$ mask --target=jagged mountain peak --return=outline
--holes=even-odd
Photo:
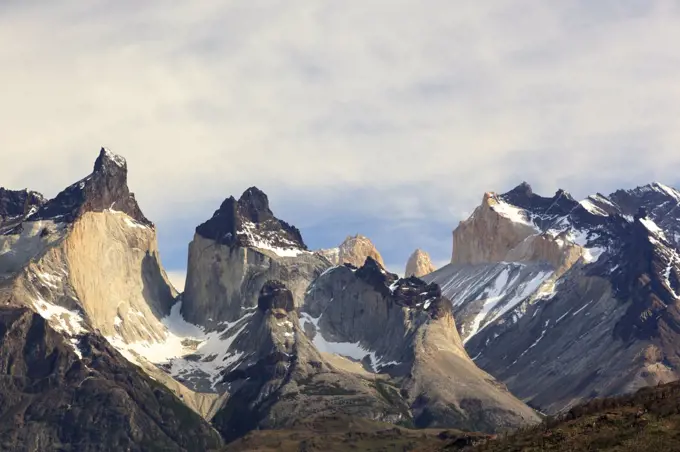
[[[348,236],[339,247],[338,255],[339,263],[349,263],[357,267],[362,267],[369,257],[383,268],[385,267],[383,259],[375,246],[369,238],[363,235],[357,234]]]
[[[50,220],[69,223],[74,221],[86,212],[100,212],[109,210],[123,212],[142,224],[153,227],[153,223],[146,218],[139,207],[133,193],[129,190],[127,182],[127,164],[124,158],[111,152],[105,148],[101,148],[98,156],[94,164],[93,172],[88,176],[73,184],[62,191],[54,198],[45,203],[32,215],[26,219],[31,220]]]
[[[517,207],[528,210],[537,215],[548,215],[552,216],[568,214],[578,204],[568,192],[562,189],[558,189],[552,197],[546,197],[536,194],[526,182],[511,190],[497,197],[502,201]]]
[[[434,271],[436,271],[428,253],[420,249],[416,249],[409,258],[406,265],[405,272],[405,277],[412,276],[421,277]]]
[[[674,188],[659,182],[651,182],[651,183],[643,185],[630,189],[620,189],[610,194],[608,198],[617,204],[625,214],[631,215],[638,207],[643,206],[650,209],[655,208],[662,208],[667,203],[671,205],[676,205],[680,204],[680,192]]]
[[[270,209],[268,196],[261,190],[254,186],[244,191],[238,201],[238,203],[244,214],[254,222],[258,222],[266,220],[272,217],[273,213]]]
[[[620,189],[615,191],[614,193],[618,193],[625,192],[631,194],[638,195],[646,194],[648,193],[661,195],[675,199],[676,201],[680,201],[680,192],[674,188],[667,185],[658,181],[654,181],[643,185],[641,185],[631,189]]]
[[[338,247],[326,249],[317,250],[316,253],[324,257],[333,265],[349,264],[355,268],[362,267],[369,256],[376,261],[383,267],[385,266],[383,259],[376,247],[369,238],[361,234],[357,233],[353,235],[348,235],[342,243]]]
[[[399,279],[398,275],[386,271],[382,264],[372,257],[371,256],[367,256],[363,265],[356,270],[356,276],[376,288],[377,291],[386,295],[389,294],[389,286],[394,282]]]
[[[492,411],[497,420],[505,418],[512,424],[530,423],[535,421],[532,413],[506,393],[502,395],[493,379],[476,368],[462,347],[451,310],[451,302],[442,295],[440,285],[428,283],[416,277],[400,278],[388,272],[373,258],[368,257],[360,269],[348,264],[334,267],[319,277],[308,290],[300,317],[305,332],[320,352],[342,356],[359,364],[368,372],[399,377],[399,390],[411,410],[415,425],[422,427],[432,427],[453,415],[458,416],[454,422],[467,428],[489,429],[482,418]]]
[[[205,238],[232,247],[251,247],[271,251],[280,256],[295,256],[308,250],[299,231],[295,226],[277,218],[270,209],[267,195],[256,187],[249,187],[237,201],[233,196],[228,197],[214,213],[211,218],[196,228],[196,233]]]
[[[518,185],[510,191],[519,194],[524,194],[525,196],[529,196],[533,195],[533,188],[528,182],[524,181]]]
[[[597,193],[577,202],[563,189],[548,199],[521,187],[501,195],[485,196],[485,203],[454,231],[452,264],[424,278],[439,283],[454,304],[454,314],[468,351],[478,365],[507,382],[512,390],[548,412],[561,409],[579,399],[622,392],[648,384],[676,379],[680,368],[677,356],[678,307],[680,300],[680,193],[669,186],[656,182],[635,188],[618,190],[609,196]],[[598,368],[591,374],[581,369]]]
[[[524,181],[506,193],[498,195],[501,199],[507,200],[511,203],[513,199],[520,205],[529,202],[529,200],[555,200],[563,198],[574,200],[570,193],[563,189],[559,188],[552,197],[545,197],[535,193],[531,185],[528,182]]]
[[[102,146],[99,155],[95,161],[93,172],[120,171],[127,171],[127,163],[124,157],[113,153],[108,149]]]
[[[10,190],[0,187],[0,226],[11,226],[36,212],[39,207],[43,205],[46,201],[42,194],[34,191],[30,191],[26,189],[20,190]]]
[[[659,182],[652,183],[627,190],[621,189],[614,192],[608,198],[616,207],[619,214],[633,218],[640,208],[646,209],[648,217],[654,221],[659,227],[665,231],[667,239],[676,247],[680,247],[680,192],[672,187]]]
[[[392,298],[397,305],[404,307],[426,311],[433,318],[437,319],[452,314],[451,301],[444,297],[442,293],[441,288],[438,284],[430,282],[426,282],[419,278],[411,275],[410,277],[399,279],[390,287]]]
[[[388,272],[379,262],[369,256],[362,267],[357,268],[350,264],[343,264],[347,268],[351,269],[356,277],[369,285],[378,293],[391,302],[401,307],[410,308],[427,311],[433,315],[440,315],[446,311],[450,312],[450,301],[442,296],[441,288],[437,284],[427,283],[418,277],[412,276],[401,278],[396,274]]]

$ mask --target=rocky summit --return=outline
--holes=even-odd
[[[304,330],[320,351],[341,356],[360,365],[367,372],[389,375],[391,382],[398,388],[414,425],[421,427],[456,425],[468,430],[493,432],[537,422],[537,415],[486,374],[476,367],[463,348],[451,311],[451,302],[442,295],[438,284],[428,284],[415,277],[401,279],[385,270],[378,262],[369,257],[361,268],[354,268],[348,264],[333,268],[317,279],[310,288],[301,311]]]
[[[48,200],[34,191],[0,188],[0,378],[0,450],[26,451],[41,450],[243,450],[276,440],[276,448],[312,448],[315,434],[360,449],[367,443],[413,448],[417,437],[428,443],[472,448],[477,438],[508,431],[535,432],[542,415],[563,412],[596,397],[626,393],[680,378],[680,308],[679,191],[659,183],[578,200],[562,189],[544,198],[524,183],[506,193],[486,192],[474,213],[453,231],[451,263],[435,270],[427,253],[417,249],[408,260],[404,279],[387,270],[373,242],[361,235],[350,236],[338,247],[310,252],[299,229],[276,216],[265,193],[252,186],[237,199],[229,195],[197,228],[188,249],[186,286],[180,295],[169,282],[157,247],[156,226],[146,218],[129,188],[127,160],[102,147],[89,174]]]
[[[405,270],[405,276],[412,276],[421,277],[433,272],[435,268],[431,261],[429,254],[422,250],[416,249],[412,255],[408,259]]]
[[[124,158],[114,154],[105,148],[101,148],[99,155],[95,161],[93,171],[90,175],[68,187],[51,200],[43,204],[29,219],[34,221],[43,220],[51,220],[61,222],[72,222],[86,212],[102,212],[106,210],[113,210],[122,212],[141,224],[151,226],[152,224],[142,213],[135,199],[134,194],[129,191],[127,183],[127,164]]]
[[[357,234],[353,236],[349,236],[336,248],[325,249],[317,251],[317,253],[327,258],[333,265],[346,264],[350,264],[356,267],[360,267],[364,265],[365,261],[369,257],[373,259],[383,266],[384,264],[382,257],[379,252],[369,238],[360,234]]]
[[[680,376],[675,344],[680,340],[676,334],[680,263],[674,235],[676,223],[672,218],[680,196],[677,191],[658,183],[630,190],[620,190],[609,196],[596,194],[578,202],[562,189],[549,198],[535,194],[528,184],[523,184],[505,194],[486,194],[481,206],[455,230],[452,263],[424,278],[446,287],[444,293],[453,300],[454,312],[468,351],[478,365],[507,384],[511,391],[547,413],[557,412],[590,398],[630,392],[644,386],[675,380]]]
[[[253,186],[246,190],[237,202],[233,197],[227,198],[209,220],[197,227],[193,240],[189,246],[188,273],[183,297],[182,312],[184,318],[193,323],[214,327],[220,322],[232,322],[243,316],[247,309],[257,306],[259,293],[264,284],[270,280],[281,280],[292,291],[295,303],[299,305],[309,284],[331,265],[328,260],[316,253],[309,252],[298,229],[275,217],[269,206],[267,195]]]
[[[233,197],[227,198],[209,220],[196,228],[196,233],[206,239],[213,240],[218,243],[231,246],[251,246],[284,254],[294,254],[300,251],[307,250],[299,230],[285,222],[276,218],[270,209],[267,195],[256,187],[251,187],[242,194],[238,201]]]

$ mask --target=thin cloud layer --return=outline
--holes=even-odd
[[[88,171],[100,145],[126,156],[131,170],[130,183],[146,213],[158,223],[165,263],[172,269],[185,266],[186,246],[195,225],[209,217],[223,198],[256,184],[270,194],[275,213],[300,227],[311,247],[331,246],[354,232],[369,234],[392,266],[401,265],[416,246],[428,250],[437,262],[450,255],[450,229],[480,201],[483,191],[507,189],[525,179],[538,191],[550,194],[561,186],[578,196],[658,180],[677,185],[680,160],[680,63],[674,43],[680,41],[680,3],[676,1],[621,0],[548,2],[536,0],[473,2],[442,0],[374,0],[363,2],[304,1],[100,2],[96,5],[72,0],[41,3],[10,1],[0,5],[1,152],[0,185],[15,188],[29,187],[51,195]]]

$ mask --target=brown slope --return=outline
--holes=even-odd
[[[612,398],[598,399],[572,408],[566,413],[556,418],[548,418],[539,426],[521,430],[505,438],[488,441],[468,450],[492,452],[511,451],[539,452],[546,451],[568,451],[572,452],[585,451],[647,452],[672,451],[680,450],[680,439],[677,433],[680,427],[680,383],[675,382],[660,386],[644,388],[633,394]]]

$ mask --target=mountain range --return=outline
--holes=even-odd
[[[557,414],[592,398],[625,393],[678,379],[680,264],[680,192],[659,183],[577,201],[562,189],[551,197],[538,196],[526,182],[505,194],[485,193],[481,205],[453,231],[452,263],[435,270],[426,252],[417,249],[406,264],[405,279],[389,271],[371,240],[357,233],[333,249],[309,250],[299,229],[274,215],[266,194],[252,186],[237,199],[230,195],[196,230],[188,249],[186,285],[181,294],[172,286],[162,265],[156,239],[156,226],[146,218],[127,184],[127,161],[102,147],[90,174],[50,199],[29,190],[16,191],[0,188],[0,372],[4,376],[0,389],[0,450],[221,450],[260,431],[295,431],[312,424],[361,419],[380,428],[454,429],[491,435],[539,423],[544,414]]]

